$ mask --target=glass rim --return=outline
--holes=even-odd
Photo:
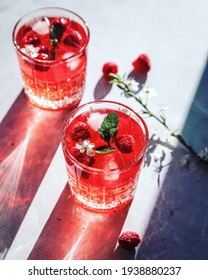
[[[78,166],[80,166],[83,170],[87,172],[98,173],[103,173],[107,174],[115,172],[124,172],[130,168],[133,164],[139,163],[146,151],[148,145],[149,137],[149,131],[146,123],[142,117],[130,107],[122,103],[116,101],[106,100],[95,100],[83,104],[72,110],[66,118],[63,124],[61,132],[61,138],[62,148],[72,162]],[[122,167],[109,170],[104,170],[104,169],[87,166],[80,162],[70,153],[67,150],[63,145],[64,141],[65,129],[66,129],[68,120],[80,110],[84,107],[92,104],[96,104],[97,103],[105,103],[117,105],[121,106],[126,109],[127,109],[137,117],[141,122],[143,126],[145,143],[142,149],[138,155],[134,158],[134,160],[128,163]]]
[[[78,57],[82,55],[83,51],[87,49],[89,43],[90,37],[90,32],[88,24],[80,15],[75,12],[72,11],[65,8],[59,7],[54,7],[56,6],[50,7],[44,7],[36,9],[26,13],[22,16],[20,18],[16,23],[14,26],[12,33],[12,39],[15,49],[24,57],[32,61],[39,62],[39,63],[48,65],[49,64],[57,64],[61,62],[65,62],[66,61],[71,60]],[[15,36],[15,33],[17,29],[18,24],[22,21],[21,20],[33,13],[40,11],[48,10],[50,9],[64,11],[74,15],[75,16],[81,20],[84,25],[86,29],[86,32],[87,40],[83,47],[76,51],[75,53],[68,57],[57,60],[49,60],[44,61],[40,59],[34,58],[21,51],[21,49],[17,43]]]

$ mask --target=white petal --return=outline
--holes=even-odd
[[[137,92],[139,89],[139,83],[132,79],[130,80],[125,81],[125,82],[127,85],[130,91],[135,92]]]
[[[90,141],[88,140],[84,140],[83,142],[83,146],[88,147],[88,146],[90,143]]]
[[[76,143],[76,148],[80,150],[84,147],[83,146],[81,143]]]
[[[92,156],[96,155],[95,154],[95,151],[91,149],[89,150],[87,150],[87,155]]]
[[[90,150],[94,148],[95,146],[95,144],[94,143],[90,143],[88,146],[89,151]]]

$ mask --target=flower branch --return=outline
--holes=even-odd
[[[158,115],[154,113],[149,109],[147,104],[147,100],[143,100],[141,95],[138,94],[139,90],[139,83],[132,79],[125,79],[123,78],[118,74],[111,73],[108,75],[112,77],[110,81],[108,81],[112,84],[114,84],[124,92],[127,97],[131,97],[135,99],[142,107],[141,113],[145,115],[153,118],[159,122],[159,123],[165,127],[172,137],[176,138],[187,150],[199,160],[205,163],[206,164],[208,164],[208,148],[206,147],[201,151],[198,153],[188,144],[181,134],[177,133],[176,132],[176,131],[171,130],[164,115],[160,114]],[[148,90],[146,90],[147,95],[148,94]]]

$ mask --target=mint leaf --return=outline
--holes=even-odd
[[[105,117],[102,123],[100,128],[98,130],[102,138],[107,142],[109,147],[110,147],[110,140],[112,140],[113,141],[118,131],[118,124],[119,120],[118,116],[115,112],[111,112]]]
[[[50,39],[55,39],[59,41],[61,40],[64,30],[62,25],[58,24],[53,24],[52,26],[51,24],[49,31],[50,35]]]
[[[56,52],[55,54],[55,48],[52,48],[49,53],[50,55],[51,60],[55,60],[55,56]]]
[[[63,35],[64,30],[62,25],[60,24],[55,24],[51,25],[49,29],[50,43],[52,46],[53,47],[50,52],[50,56],[51,60],[55,60],[56,53],[55,51],[56,47],[57,49],[58,43],[61,39]]]

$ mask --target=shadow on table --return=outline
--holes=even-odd
[[[94,99],[96,100],[100,100],[104,99],[111,90],[113,85],[111,83],[110,85],[110,80],[103,76],[101,76],[96,85],[94,91]],[[142,86],[145,82],[147,78],[147,74],[143,74],[134,70],[133,70],[128,74],[127,78],[129,79],[133,79],[138,82],[139,82],[139,90],[141,90]]]
[[[4,118],[0,125],[0,259],[4,258],[5,254],[9,248],[37,190],[60,143],[60,131],[64,120],[69,111],[65,110],[55,112],[42,110],[28,103],[24,95],[23,89]]]
[[[145,234],[137,253],[136,259],[194,259],[208,259],[208,170],[208,166],[202,163],[191,162],[187,168],[181,167],[179,163],[184,153],[184,149],[178,146],[173,153],[173,159],[168,170],[155,206]],[[208,147],[208,131],[207,127],[208,119],[208,64],[207,64],[200,82],[186,121],[182,134],[190,143],[195,150],[200,151],[201,148]]]
[[[36,243],[28,259],[37,260],[60,260],[64,259],[83,260],[94,260],[111,259],[121,230],[128,211],[129,205],[119,210],[108,213],[98,213],[87,210],[75,202],[70,193],[69,187],[67,184],[64,190]]]

